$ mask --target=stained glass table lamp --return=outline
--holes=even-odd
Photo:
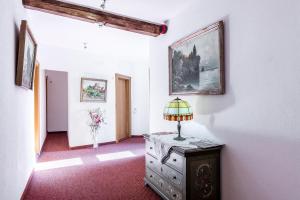
[[[193,113],[191,107],[188,102],[178,98],[177,96],[177,98],[171,101],[165,106],[164,111],[164,119],[170,121],[176,121],[178,122],[177,127],[178,132],[178,136],[173,139],[176,140],[181,141],[186,139],[181,136],[181,126],[180,122],[183,121],[192,120],[193,118]]]

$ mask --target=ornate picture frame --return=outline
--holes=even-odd
[[[80,101],[83,102],[106,102],[107,90],[107,80],[91,78],[81,78],[80,97]]]
[[[33,82],[35,66],[36,59],[37,45],[37,44],[29,27],[26,20],[22,20],[20,29],[19,38],[18,60],[16,74],[16,81],[15,79],[16,85],[17,85],[27,89],[31,89],[32,91],[33,86]]]
[[[208,95],[220,95],[225,93],[225,82],[224,59],[224,28],[223,21],[219,21],[196,32],[172,44],[169,48],[169,95],[185,95],[189,94]]]

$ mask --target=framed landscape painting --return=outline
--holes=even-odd
[[[193,94],[216,95],[225,94],[224,53],[224,37],[223,22],[219,21],[184,38],[176,42],[169,47],[169,91],[170,95],[183,94]]]
[[[107,80],[98,79],[88,78],[81,78],[81,90],[80,94],[81,96],[80,101],[83,102],[106,102],[107,86]]]
[[[33,85],[34,68],[35,68],[36,55],[37,45],[31,32],[28,26],[27,21],[23,20],[22,19],[19,37],[19,38],[18,61],[16,75],[16,85],[23,87],[27,89],[32,89]]]

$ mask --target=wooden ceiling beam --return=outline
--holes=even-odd
[[[29,9],[36,10],[57,15],[67,17],[84,21],[92,23],[101,23],[106,26],[120,29],[132,32],[153,36],[155,37],[161,34],[165,34],[167,31],[167,26],[162,24],[158,24],[141,20],[104,11],[80,5],[62,1],[54,0],[23,0],[24,7]]]

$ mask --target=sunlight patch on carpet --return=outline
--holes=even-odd
[[[123,152],[119,152],[104,154],[99,154],[95,156],[97,157],[99,161],[104,161],[115,160],[128,158],[132,157],[136,157],[137,156],[130,151],[121,151]]]
[[[35,171],[47,170],[52,169],[60,168],[74,166],[83,165],[82,159],[80,158],[74,158],[70,159],[66,159],[53,161],[37,163],[36,168],[35,166]]]

